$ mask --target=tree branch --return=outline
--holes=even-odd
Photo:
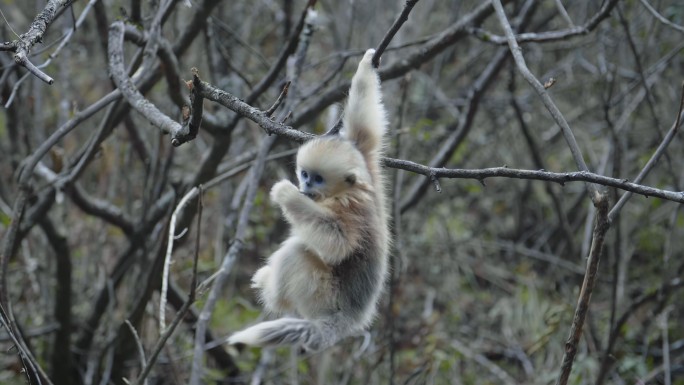
[[[681,89],[680,103],[675,121],[656,150],[638,175],[635,179],[634,183],[640,183],[657,163],[669,145],[676,134],[681,123],[684,106],[684,83],[683,81]],[[621,197],[611,210],[609,214],[609,221],[613,221],[618,216],[620,211],[624,205],[631,196],[631,192],[627,192]]]
[[[592,292],[595,284],[600,258],[602,252],[605,239],[605,235],[610,226],[608,219],[608,199],[606,194],[598,193],[595,202],[597,213],[593,233],[592,242],[585,273],[573,319],[569,336],[565,345],[565,351],[562,360],[561,367],[561,371],[558,379],[555,385],[566,385],[570,374],[588,310]]]
[[[45,7],[34,19],[30,26],[28,31],[20,36],[19,39],[4,45],[3,50],[11,50],[15,52],[14,59],[17,64],[22,66],[41,80],[49,84],[53,84],[54,80],[35,66],[28,58],[30,51],[36,43],[42,42],[42,38],[48,27],[52,22],[56,16],[59,8],[69,6],[74,0],[49,0]]]
[[[563,40],[576,36],[586,35],[593,31],[600,23],[610,15],[610,11],[616,6],[619,0],[610,0],[604,2],[600,10],[589,20],[583,26],[576,26],[561,30],[555,31],[550,31],[538,33],[523,33],[514,35],[514,40],[518,43],[536,42],[534,43],[553,42]],[[495,35],[491,33],[478,28],[472,28],[468,30],[479,38],[484,41],[502,45],[508,44],[508,37]]]
[[[620,179],[609,177],[586,171],[557,173],[544,170],[523,170],[500,167],[470,170],[462,169],[449,169],[438,167],[431,167],[405,160],[384,158],[383,163],[385,167],[398,168],[431,177],[473,179],[480,181],[492,177],[501,177],[519,179],[530,179],[554,182],[562,185],[567,182],[580,181],[613,187],[639,194],[684,203],[684,192],[678,192],[663,190],[630,182],[626,179]],[[217,102],[256,123],[265,130],[268,135],[275,134],[296,142],[302,143],[314,138],[314,135],[296,130],[291,127],[270,119],[261,111],[247,104],[236,97],[201,80],[199,91],[204,98]]]
[[[109,60],[109,69],[111,78],[131,106],[135,109],[146,119],[159,128],[162,132],[171,134],[172,145],[177,146],[189,140],[189,131],[188,127],[184,127],[163,113],[139,92],[129,77],[123,63],[123,42],[125,27],[123,21],[114,22],[110,27],[109,32],[108,48]]]
[[[378,68],[380,63],[380,59],[385,50],[395,35],[404,23],[408,20],[408,16],[411,11],[415,5],[419,0],[406,0],[405,6],[400,14],[388,31],[376,49],[375,53],[372,59],[372,64],[374,68]]]
[[[578,167],[582,171],[589,171],[573,133],[569,125],[560,111],[553,101],[544,87],[529,70],[522,55],[522,51],[517,42],[500,0],[492,0],[495,11],[501,25],[505,32],[509,47],[519,71],[525,79],[539,95],[542,101],[554,120],[558,124]],[[587,185],[592,201],[596,204],[599,193],[595,185],[589,183]]]

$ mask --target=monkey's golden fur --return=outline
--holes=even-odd
[[[339,136],[322,137],[309,141],[300,148],[297,155],[297,173],[300,184],[299,189],[288,180],[280,180],[271,190],[271,200],[280,206],[292,229],[292,234],[268,260],[267,265],[258,270],[252,281],[266,310],[279,314],[292,314],[300,318],[283,318],[258,324],[232,336],[228,342],[264,346],[294,344],[313,351],[330,346],[343,337],[366,328],[376,314],[376,304],[386,278],[388,251],[390,242],[384,181],[380,165],[383,135],[386,130],[386,119],[381,100],[379,80],[370,62],[374,51],[369,49],[361,61],[353,78],[345,113],[343,130]]]

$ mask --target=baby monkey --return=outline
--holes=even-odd
[[[375,50],[369,49],[364,55],[353,78],[343,118],[343,127],[339,136],[325,136],[314,139],[301,146],[297,154],[298,188],[288,180],[281,180],[273,186],[270,197],[281,209],[291,228],[291,235],[252,278],[252,287],[258,290],[260,300],[267,311],[279,314],[292,314],[299,318],[288,317],[260,323],[232,335],[227,343],[261,346],[296,345],[310,352],[330,347],[342,338],[367,328],[376,314],[376,305],[386,280],[390,239],[384,182],[380,162],[387,123],[381,95],[379,78],[371,63]]]

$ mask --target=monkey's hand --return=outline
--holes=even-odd
[[[359,65],[359,70],[363,65],[363,67],[367,67],[368,69],[373,70],[372,61],[372,59],[376,51],[376,50],[371,48],[366,51]]]
[[[352,87],[350,90],[350,100],[347,109],[351,111],[357,119],[363,119],[367,114],[366,110],[372,106],[374,102],[374,93],[369,93],[369,90],[378,87],[378,76],[376,70],[372,64],[372,59],[376,49],[368,49],[359,63],[357,70],[352,80]],[[355,124],[355,120],[350,120],[350,124]],[[356,104],[350,104],[353,102],[358,103],[358,107]],[[364,124],[357,123],[362,126]]]
[[[271,267],[267,265],[259,269],[254,275],[251,280],[251,287],[257,289],[264,289],[266,286],[266,284],[270,278],[271,272]]]
[[[299,197],[300,193],[297,187],[288,180],[281,180],[274,185],[271,190],[270,196],[271,200],[281,206],[287,201],[295,197]]]

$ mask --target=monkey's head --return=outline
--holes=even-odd
[[[299,150],[297,154],[297,174],[300,192],[315,200],[321,200],[343,194],[349,189],[357,187],[361,184],[370,185],[370,175],[363,156],[350,141],[339,137],[318,138],[305,143]]]

